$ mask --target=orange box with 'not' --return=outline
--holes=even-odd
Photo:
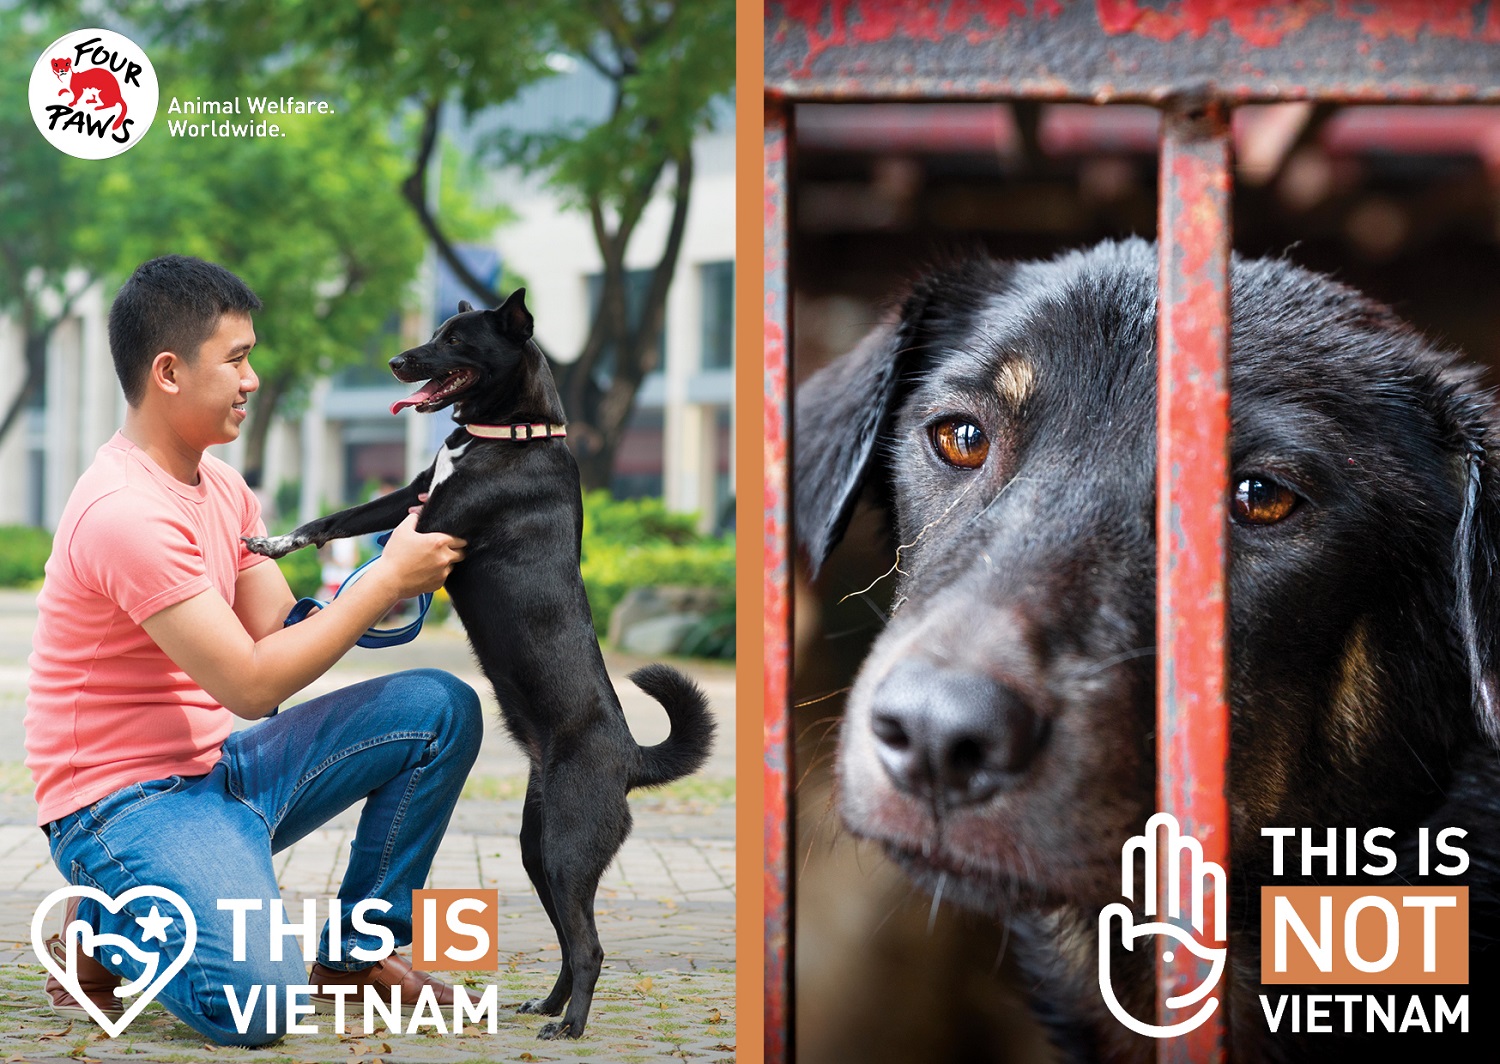
[[[1466,984],[1468,980],[1468,887],[1267,887],[1262,889],[1262,947],[1261,982],[1268,984]]]
[[[413,964],[418,968],[430,970],[495,970],[498,966],[498,890],[446,889],[425,889],[413,891]]]

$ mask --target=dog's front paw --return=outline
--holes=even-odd
[[[272,558],[280,558],[308,544],[311,541],[303,537],[289,534],[275,537],[241,536],[242,540],[250,551]]]
[[[545,999],[532,999],[524,1002],[517,1007],[516,1012],[524,1014],[556,1015],[562,1011],[562,1006],[551,1007]]]
[[[538,1031],[538,1039],[553,1040],[564,1037],[576,1039],[581,1036],[582,1031],[574,1033],[570,1024],[564,1021],[547,1023]]]

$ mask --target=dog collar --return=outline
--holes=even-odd
[[[465,426],[466,430],[475,437],[524,441],[532,439],[543,439],[567,436],[566,426],[561,424],[533,423],[531,424],[491,425],[470,424]]]

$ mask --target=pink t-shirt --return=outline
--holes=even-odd
[[[265,533],[258,502],[239,474],[221,460],[205,454],[199,467],[199,483],[191,487],[173,478],[119,432],[98,453],[76,485],[60,519],[39,597],[25,720],[27,763],[35,783],[39,825],[67,815],[129,784],[178,775],[203,775],[219,760],[221,744],[230,733],[234,717],[167,657],[140,626],[154,613],[213,588],[232,606],[239,572],[269,559],[247,551],[238,537]]]

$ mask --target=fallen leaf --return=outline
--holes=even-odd
[[[710,1009],[709,1016],[707,1023],[710,1025],[721,1024],[725,1022],[719,1009]]]

